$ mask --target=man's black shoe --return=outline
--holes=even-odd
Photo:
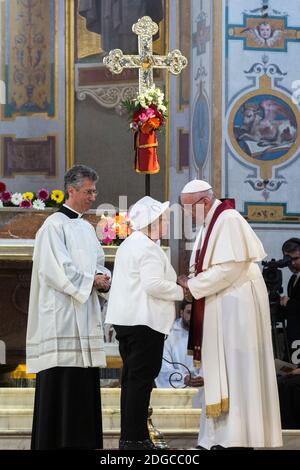
[[[146,439],[141,441],[130,440],[122,441],[124,442],[122,450],[133,450],[154,449],[156,448],[152,441],[150,439]]]

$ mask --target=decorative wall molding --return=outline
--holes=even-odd
[[[92,98],[93,100],[101,106],[107,109],[115,109],[118,114],[122,114],[122,107],[121,103],[123,100],[132,99],[135,97],[138,90],[138,86],[137,83],[127,84],[121,85],[102,85],[98,87],[80,87],[77,91],[77,99],[80,101],[84,101],[88,97]]]

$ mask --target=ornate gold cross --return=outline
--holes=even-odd
[[[138,35],[138,47],[139,55],[124,55],[121,49],[110,50],[109,55],[104,58],[103,62],[113,74],[120,74],[124,68],[139,68],[139,94],[144,93],[153,86],[153,68],[165,68],[175,75],[179,74],[188,64],[187,58],[182,55],[180,50],[174,49],[165,56],[153,55],[153,47],[152,36],[158,32],[158,26],[149,16],[144,16],[135,23],[132,27],[133,32]]]

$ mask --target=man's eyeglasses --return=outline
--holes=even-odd
[[[96,190],[85,190],[81,192],[83,192],[83,193],[90,196],[93,195],[97,196],[98,195],[98,191]]]
[[[186,204],[187,208],[189,205],[190,207],[191,208],[197,204],[204,199],[205,199],[206,196],[205,196],[203,197],[202,197],[194,202],[190,204]]]
[[[193,206],[199,203],[200,203],[200,200],[201,202],[204,198],[205,200],[205,197],[201,197],[201,198],[191,204],[191,206]]]

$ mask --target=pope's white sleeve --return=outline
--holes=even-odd
[[[188,286],[194,298],[197,299],[215,294],[227,288],[238,279],[244,270],[249,266],[249,262],[229,262],[213,266],[207,270],[188,280]]]
[[[37,262],[39,275],[49,286],[60,292],[71,296],[79,302],[82,303],[86,302],[91,294],[94,280],[94,274],[87,272],[82,272],[75,266],[71,257],[66,247],[64,240],[64,235],[62,226],[49,225],[43,229],[37,244],[39,248],[39,252],[38,256],[34,255],[33,263]]]
[[[184,296],[182,288],[173,281],[166,280],[164,270],[165,268],[164,263],[157,253],[155,253],[153,249],[148,249],[140,261],[140,277],[142,286],[147,294],[162,300],[171,301],[182,300]]]

